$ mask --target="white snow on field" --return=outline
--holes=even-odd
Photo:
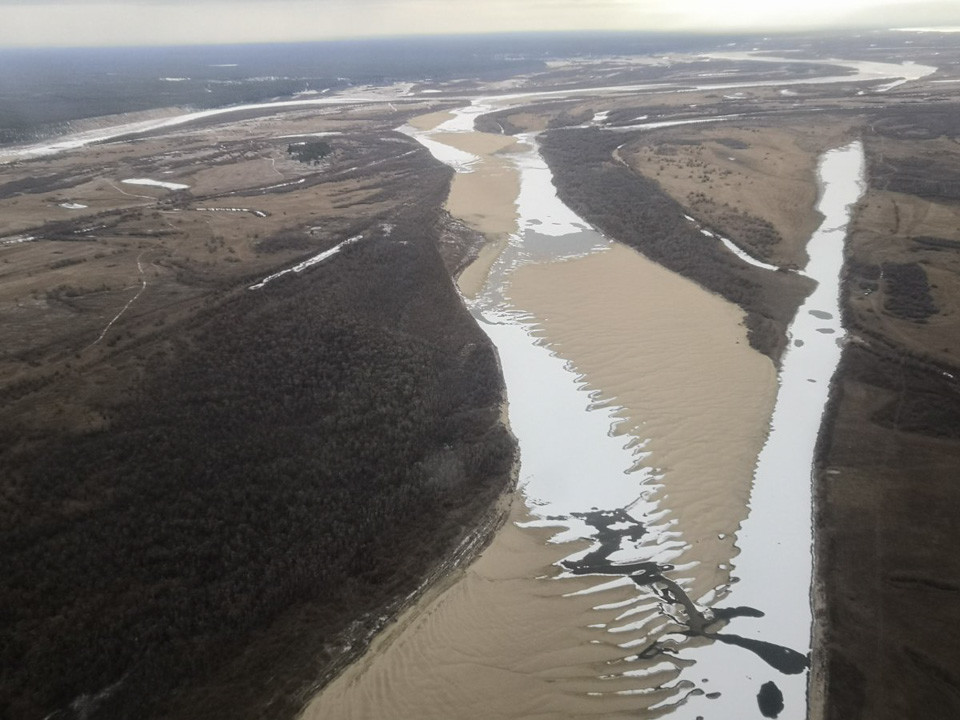
[[[303,138],[310,137],[320,137],[341,136],[343,133],[339,131],[326,131],[322,132],[306,133],[301,133],[288,135],[278,136],[277,139]]]
[[[254,210],[249,208],[229,207],[197,207],[196,211],[223,212],[236,212],[249,213],[260,218],[264,218],[268,216],[266,212],[259,210]]]
[[[685,219],[695,224],[701,233],[705,236],[719,240],[727,249],[743,261],[753,266],[772,271],[779,271],[780,267],[766,263],[754,257],[738,246],[729,239],[701,226],[697,220],[688,215],[684,215]]]
[[[173,191],[174,190],[184,190],[189,189],[190,185],[160,181],[142,178],[140,179],[128,179],[120,181],[125,184],[159,187]]]
[[[286,187],[296,185],[303,184],[306,180],[305,178],[301,178],[294,181],[282,183],[261,188],[264,191]]]
[[[343,241],[334,247],[284,270],[278,272],[266,277],[260,282],[249,287],[248,290],[256,290],[261,288],[273,280],[292,272],[299,273],[319,263],[340,252],[343,247],[358,241],[364,236],[358,235]]]
[[[30,242],[36,239],[34,236],[26,235],[18,235],[16,236],[11,236],[0,239],[0,246],[5,246],[16,245],[21,243]]]

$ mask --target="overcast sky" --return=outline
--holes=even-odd
[[[960,0],[0,0],[0,47],[39,45],[75,46],[290,41],[384,35],[550,30],[756,30],[760,31],[853,26],[883,27],[945,25],[960,26]]]

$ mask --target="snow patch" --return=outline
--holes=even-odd
[[[280,277],[290,273],[300,273],[309,268],[319,263],[340,252],[343,247],[356,242],[362,239],[363,235],[357,235],[343,241],[334,247],[284,270],[278,272],[266,277],[258,283],[249,287],[248,290],[256,290],[261,288],[270,282]]]
[[[124,184],[159,187],[173,191],[178,190],[184,190],[189,189],[189,185],[177,183],[173,183],[143,178],[137,179],[128,179],[120,181]]]

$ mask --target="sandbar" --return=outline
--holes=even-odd
[[[662,479],[653,499],[676,520],[688,548],[683,559],[700,563],[689,577],[688,595],[695,600],[729,581],[729,563],[736,553],[733,535],[747,514],[754,467],[766,435],[778,388],[774,363],[748,346],[741,308],[652,262],[627,246],[615,243],[607,251],[564,262],[525,266],[515,272],[507,292],[513,303],[534,315],[545,343],[570,362],[592,390],[621,408],[618,432],[646,442],[644,464],[656,468]]]
[[[439,111],[413,117],[407,121],[409,125],[419,130],[426,131],[432,130],[444,122],[453,118],[453,113],[446,111]]]
[[[736,553],[733,535],[747,512],[754,462],[763,443],[776,392],[776,373],[770,360],[748,347],[740,309],[655,264],[625,246],[615,244],[606,251],[574,260],[522,267],[513,274],[507,291],[515,307],[532,312],[545,342],[570,361],[589,385],[623,407],[617,432],[648,440],[649,461],[663,474],[657,500],[673,519],[685,545],[675,577],[694,600],[723,594]],[[576,544],[549,544],[550,530],[517,527],[527,511],[521,498],[516,499],[510,520],[475,564],[439,597],[415,607],[392,638],[336,680],[311,705],[304,718],[511,718],[634,717],[643,708],[677,699],[669,686],[680,670],[669,663],[657,663],[647,675],[639,663],[625,663],[622,643],[650,641],[672,627],[656,603],[637,609],[637,589],[629,584],[586,595],[570,595],[603,584],[604,578],[557,578],[556,562],[578,549]],[[606,631],[617,624],[626,628],[620,633]],[[707,642],[693,637],[687,644]]]

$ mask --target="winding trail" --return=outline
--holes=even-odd
[[[146,251],[144,249],[138,256],[137,261],[137,265],[141,286],[137,292],[105,326],[98,337],[84,349],[92,347],[102,341],[110,329],[120,318],[141,296],[148,286],[143,269],[142,262],[142,257]]]

